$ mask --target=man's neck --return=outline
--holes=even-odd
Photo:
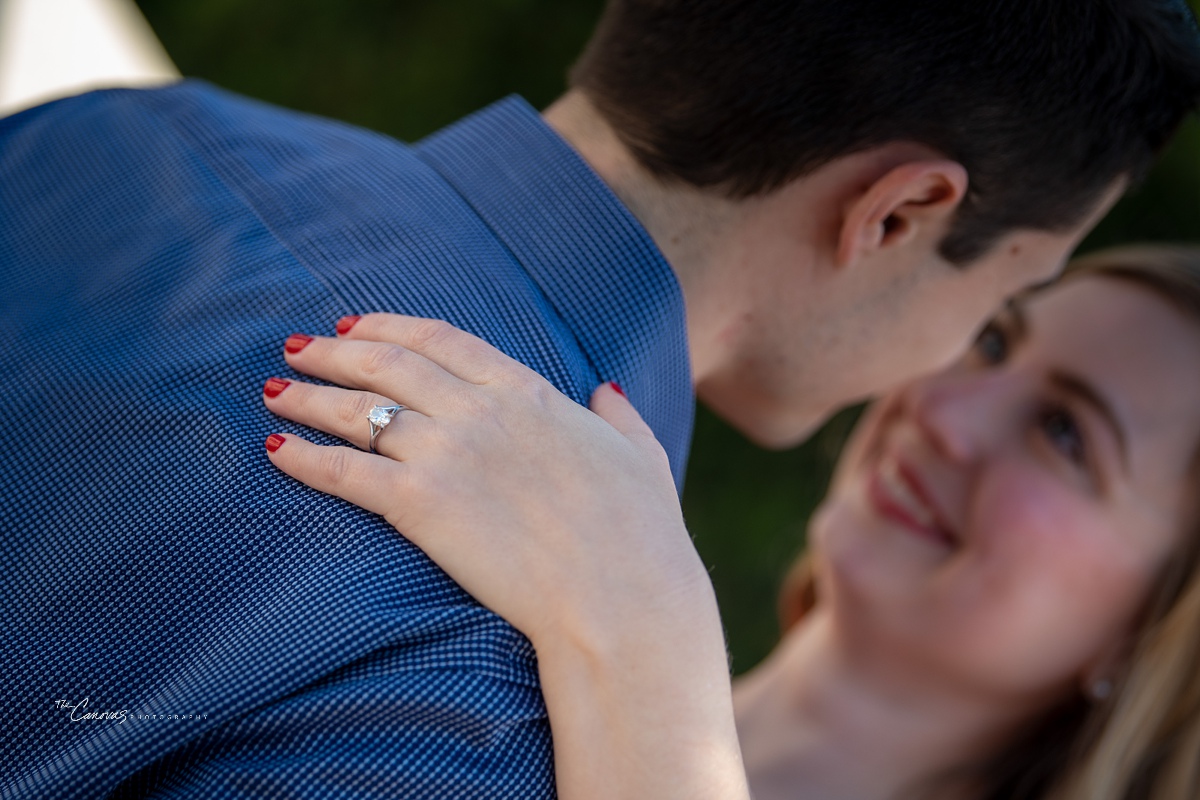
[[[739,305],[730,291],[730,276],[737,263],[738,231],[745,205],[678,182],[667,183],[641,166],[584,94],[571,90],[543,112],[543,119],[579,153],[644,227],[675,272],[684,293],[688,317],[688,334],[694,381],[699,384],[729,357],[720,335],[736,323]]]

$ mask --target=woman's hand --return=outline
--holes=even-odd
[[[277,467],[306,484],[382,515],[473,595],[537,643],[542,634],[587,636],[601,644],[605,631],[627,623],[619,598],[637,597],[639,605],[664,603],[675,594],[707,590],[708,578],[685,528],[666,455],[631,404],[608,383],[596,390],[590,412],[563,395],[538,374],[471,335],[441,322],[379,313],[363,317],[341,338],[292,339],[285,358],[297,371],[360,391],[293,382],[281,391],[263,393],[272,412],[345,439],[356,447],[321,447],[291,435],[269,456]],[[370,429],[366,416],[373,406],[405,405],[376,439],[377,456],[367,452]]]
[[[564,800],[586,796],[743,797],[746,789],[733,724],[724,641],[711,584],[686,531],[666,455],[636,411],[611,383],[593,394],[590,411],[572,402],[536,373],[473,336],[438,321],[376,313],[345,325],[340,338],[292,336],[284,351],[293,369],[349,389],[270,379],[263,398],[272,412],[345,439],[356,447],[320,447],[290,434],[267,439],[273,464],[308,485],[382,515],[475,597],[526,634],[535,646],[554,735],[559,791]],[[375,440],[377,454],[367,453],[371,429],[366,417],[373,406],[405,405]]]

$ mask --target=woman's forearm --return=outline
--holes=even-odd
[[[693,800],[746,800],[749,795],[733,717],[729,671],[723,635],[711,587],[705,580],[705,589],[681,593],[652,609],[639,609],[605,634],[547,636],[535,643],[554,742],[558,793],[562,800],[641,798]]]

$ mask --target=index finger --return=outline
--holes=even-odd
[[[502,382],[506,379],[523,379],[535,374],[531,369],[480,338],[441,320],[390,313],[372,313],[356,318],[348,317],[338,322],[339,335],[343,338],[388,342],[399,345],[434,362],[451,374],[465,381],[479,385]]]

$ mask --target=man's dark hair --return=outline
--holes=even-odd
[[[1183,0],[610,0],[596,33],[571,75],[572,86],[585,93],[643,165],[655,174],[742,197],[768,192],[841,156],[897,140],[920,142],[963,164],[971,185],[940,251],[948,260],[962,265],[984,254],[1003,234],[1014,229],[1067,230],[1082,221],[1117,178],[1140,179],[1186,115],[1200,103],[1200,32]]]

